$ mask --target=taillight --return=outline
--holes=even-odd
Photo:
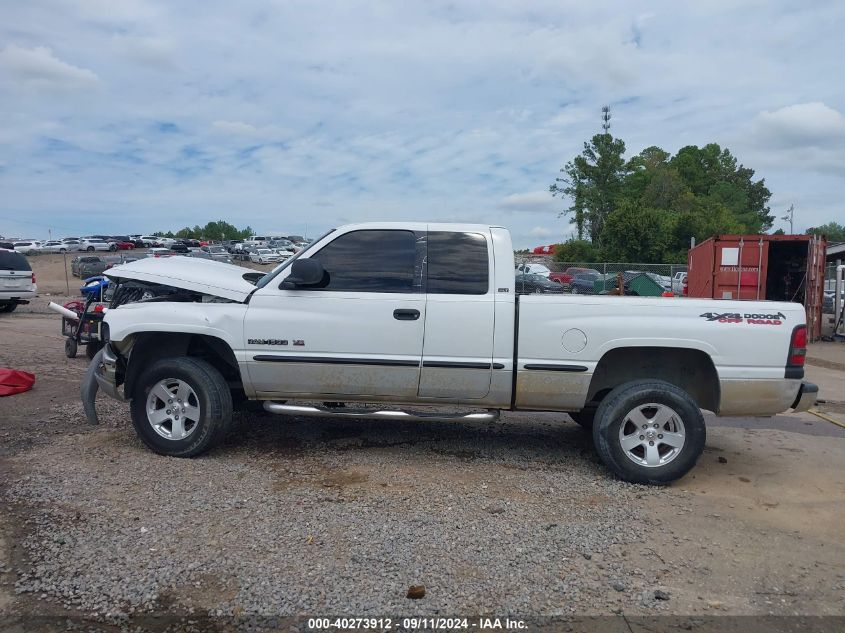
[[[35,284],[36,282],[36,274],[33,272],[31,276],[32,284]]]
[[[787,365],[795,367],[803,367],[805,362],[806,355],[807,335],[807,329],[805,325],[795,326],[792,334]]]
[[[807,330],[806,325],[799,325],[794,328],[792,332],[785,371],[785,378],[790,379],[804,379],[804,367],[806,355],[807,335]]]

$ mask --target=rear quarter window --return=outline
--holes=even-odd
[[[0,251],[0,269],[4,270],[27,271],[31,271],[31,267],[27,259],[21,253]]]

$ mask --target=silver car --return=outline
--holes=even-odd
[[[227,263],[232,263],[232,258],[228,251],[222,246],[216,245],[202,246],[201,251],[208,254],[211,259]]]

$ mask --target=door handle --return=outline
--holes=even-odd
[[[394,318],[398,320],[405,320],[414,321],[420,318],[420,311],[415,309],[396,309],[393,313]]]

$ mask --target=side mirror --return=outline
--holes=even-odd
[[[317,259],[297,259],[292,263],[290,275],[284,280],[280,286],[282,288],[291,288],[316,285],[323,280],[325,273],[323,266]]]

